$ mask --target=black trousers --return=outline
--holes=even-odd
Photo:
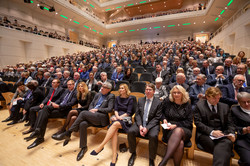
[[[250,159],[249,155],[250,157],[250,152],[249,148],[243,146],[237,145],[237,141],[236,144],[234,148],[236,152],[237,152],[240,157],[240,158],[239,162],[238,162],[240,166],[249,166],[250,164]],[[247,142],[246,140],[246,145],[248,144],[250,146]]]
[[[20,119],[20,113],[19,113],[21,108],[24,108],[24,101],[20,100],[18,100],[16,105],[13,105],[11,109],[11,117],[14,118],[12,119],[16,121]]]
[[[45,106],[40,110],[38,112],[38,116],[34,126],[36,131],[37,130],[41,132],[40,133],[39,138],[44,138],[45,133],[48,121],[48,120],[50,117],[53,118],[61,118],[67,116],[67,114],[69,110],[61,109],[56,109],[51,106]]]
[[[35,106],[30,108],[29,117],[30,123],[32,128],[33,127],[34,128],[37,116],[36,113],[40,110],[42,109],[38,106]]]
[[[216,166],[228,166],[230,165],[230,161],[233,145],[233,144],[229,139],[225,137],[220,139],[212,140],[209,136],[205,135],[201,135],[198,139],[199,144],[203,147],[205,151],[210,153],[213,154],[213,165]]]
[[[98,113],[93,113],[87,110],[85,110],[80,113],[76,120],[69,129],[70,132],[76,131],[74,132],[80,131],[80,143],[79,147],[82,148],[87,147],[87,128],[90,126],[101,126],[101,124],[102,118],[98,117]],[[104,125],[103,127],[105,127]]]
[[[158,143],[158,137],[159,129],[159,125],[157,125],[149,130],[146,136],[149,140],[149,158],[153,160],[155,159],[157,151]],[[137,124],[134,124],[129,128],[128,133],[128,137],[129,149],[130,153],[136,153],[136,137],[140,136],[139,126],[138,128]]]

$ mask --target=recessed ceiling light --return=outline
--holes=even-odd
[[[180,26],[180,24],[177,25]]]
[[[127,32],[127,31],[128,30],[124,31]]]
[[[139,29],[136,30],[139,31]]]
[[[166,7],[165,5],[164,7]]]
[[[227,7],[224,8],[227,9]]]
[[[202,22],[205,23],[205,21]]]
[[[151,29],[151,28],[152,27],[148,28]]]
[[[59,14],[57,12],[54,14]]]
[[[72,20],[71,18],[70,21]]]
[[[136,4],[137,4],[137,3],[136,2]]]
[[[138,9],[140,8],[139,6]]]
[[[152,4],[149,5],[152,6]]]
[[[196,24],[196,22],[193,23]]]
[[[221,15],[218,15],[218,17],[221,17]]]
[[[153,8],[152,9],[153,11]]]
[[[37,6],[40,6],[40,4],[37,4]]]
[[[165,26],[162,27],[165,28]]]

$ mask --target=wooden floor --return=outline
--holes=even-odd
[[[45,136],[45,142],[34,148],[29,150],[27,148],[33,141],[26,142],[23,138],[22,132],[28,129],[28,127],[24,127],[24,123],[19,123],[11,126],[7,126],[6,123],[0,122],[0,129],[1,133],[0,140],[0,166],[60,166],[68,165],[75,166],[108,166],[111,161],[111,144],[109,143],[105,146],[104,150],[97,156],[91,156],[89,153],[102,141],[106,134],[106,130],[101,130],[95,135],[91,134],[91,130],[88,131],[88,150],[83,159],[79,161],[76,161],[76,157],[79,151],[79,138],[78,133],[72,134],[72,139],[67,146],[63,147],[62,145],[62,141],[56,141],[51,139],[51,135],[57,131],[62,124],[58,121],[49,121],[47,129]],[[210,154],[198,151],[195,151],[194,160],[189,160],[184,157],[183,165],[192,166],[207,166],[212,165],[212,157]],[[135,162],[135,166],[148,166],[148,140],[140,140],[137,146],[137,158]],[[122,153],[118,152],[119,155],[117,165],[120,166],[126,166],[130,156],[129,152]],[[4,120],[8,116],[8,112],[5,108],[0,111],[0,121]],[[118,144],[126,142],[127,144],[126,134],[119,134],[119,142]],[[156,166],[161,161],[161,157],[158,154],[155,161]],[[163,152],[166,147],[160,144],[158,150]],[[169,166],[174,164],[171,159],[168,164]],[[233,165],[237,165],[237,160],[233,160]]]

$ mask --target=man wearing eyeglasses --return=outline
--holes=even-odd
[[[222,97],[220,101],[231,106],[234,104],[238,104],[237,95],[240,92],[245,92],[248,90],[242,86],[245,82],[245,77],[243,75],[239,74],[236,74],[234,78],[232,84],[225,85],[220,87],[220,89],[222,92]]]
[[[86,152],[87,152],[87,128],[90,126],[100,126],[104,127],[108,125],[109,123],[109,117],[108,113],[112,111],[114,106],[115,97],[114,95],[110,93],[112,87],[111,83],[107,82],[106,82],[102,84],[102,86],[100,92],[96,94],[94,98],[90,104],[89,109],[81,112],[74,123],[72,125],[69,129],[69,130],[59,135],[55,138],[52,139],[61,140],[65,139],[64,145],[65,145],[69,142],[71,135],[71,134],[74,130],[75,132],[80,131],[80,147],[81,149],[77,156],[77,161],[81,160]]]

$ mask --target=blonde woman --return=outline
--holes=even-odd
[[[162,112],[162,116],[163,124],[166,124],[168,128],[163,130],[163,136],[162,140],[168,144],[166,153],[159,165],[160,166],[165,166],[170,158],[173,158],[175,166],[179,166],[181,162],[183,154],[184,148],[184,143],[189,141],[192,135],[192,126],[193,116],[192,112],[191,105],[189,102],[189,95],[183,87],[179,85],[175,85],[171,90],[170,93],[169,98],[165,99],[163,103]]]
[[[60,134],[64,132],[65,132],[67,127],[70,128],[72,124],[73,124],[77,117],[80,113],[80,112],[84,110],[88,110],[88,108],[90,104],[93,99],[92,95],[91,97],[91,92],[89,92],[87,85],[86,86],[85,82],[80,82],[77,87],[77,92],[78,108],[75,110],[71,110],[68,115],[66,121],[64,125],[57,133],[53,134],[52,138],[56,137]]]
[[[116,97],[114,109],[115,111],[115,115],[111,117],[112,122],[102,143],[94,150],[89,154],[94,155],[98,155],[103,149],[106,143],[111,139],[112,139],[112,161],[109,166],[115,166],[116,163],[118,158],[117,149],[117,145],[118,129],[123,129],[126,133],[133,122],[129,123],[129,118],[131,121],[131,117],[133,113],[133,99],[130,95],[130,91],[127,84],[121,84],[119,88],[119,96]],[[124,120],[127,119],[128,121]]]

